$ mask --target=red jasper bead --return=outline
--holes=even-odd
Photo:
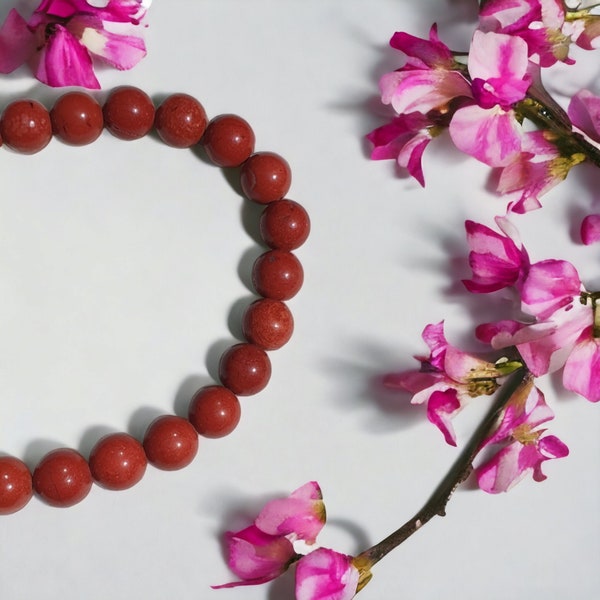
[[[0,515],[7,515],[16,512],[25,506],[31,498],[33,493],[32,488],[32,476],[27,466],[20,460],[16,458],[8,456],[4,456],[0,458]]]
[[[303,271],[301,263],[292,253],[281,250],[271,250],[258,257],[253,266],[252,277],[253,285],[259,295],[276,300],[288,300],[297,294],[303,283]]]
[[[210,160],[216,165],[222,167],[233,167],[241,165],[254,151],[255,135],[249,124],[239,116],[231,114],[224,114],[216,117],[211,120],[202,139],[203,145]]]
[[[87,496],[92,486],[92,476],[87,462],[77,451],[67,448],[61,448],[50,452],[42,459],[35,469],[33,475],[33,487],[36,493],[48,504],[55,507],[69,507],[78,503]]]
[[[146,470],[147,460],[142,444],[131,436],[125,433],[116,433],[105,436],[98,441],[92,450],[89,459],[89,465],[93,478],[101,487],[112,490],[124,490],[130,488],[141,480]]]
[[[222,384],[235,394],[245,396],[257,393],[266,387],[271,375],[271,364],[266,352],[254,344],[242,343],[231,347],[222,355],[219,365],[219,376]]]
[[[52,127],[54,134],[66,143],[77,146],[88,144],[96,140],[102,132],[104,125],[102,109],[98,102],[89,95],[81,92],[70,92],[59,98],[50,112]]]
[[[197,453],[198,447],[198,434],[190,422],[183,418],[173,415],[164,415],[154,420],[148,428],[144,436],[143,445],[149,462],[157,468],[168,471],[181,469],[191,463]]]
[[[243,192],[249,199],[259,203],[266,204],[283,198],[287,193],[291,184],[291,171],[288,162],[277,154],[270,152],[259,152],[250,156],[242,166],[240,177],[240,181]]]
[[[157,109],[155,119],[155,128],[161,139],[168,145],[179,148],[188,148],[199,142],[207,127],[207,118],[204,108],[196,99],[189,95],[180,93],[169,96]]]
[[[106,128],[116,137],[123,140],[134,140],[145,136],[152,128],[154,123],[155,111],[154,105],[150,97],[140,89],[129,86],[122,86],[112,91],[103,107],[103,115]]]
[[[280,348],[288,342],[293,332],[293,317],[287,306],[282,302],[265,298],[253,302],[246,310],[243,316],[242,325],[244,335],[248,341],[266,350],[274,350]]]
[[[222,438],[232,432],[239,423],[241,412],[239,400],[230,390],[222,386],[215,385],[202,388],[193,397],[189,406],[188,418],[199,434],[208,438]]]
[[[48,145],[52,137],[52,127],[49,113],[43,105],[36,101],[24,99],[12,102],[5,109],[0,119],[0,135],[7,146],[15,151],[25,154],[33,154],[41,150]]]
[[[260,232],[265,243],[270,247],[290,251],[299,247],[307,240],[310,230],[310,220],[308,214],[302,206],[293,200],[283,199],[277,202],[270,203],[263,212],[260,219]]]

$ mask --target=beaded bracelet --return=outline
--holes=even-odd
[[[309,235],[310,223],[307,213],[298,203],[284,198],[292,181],[288,162],[273,152],[254,152],[255,136],[249,124],[239,116],[224,113],[208,122],[204,108],[196,99],[186,94],[172,94],[156,108],[148,95],[137,88],[127,86],[113,89],[102,107],[90,94],[71,92],[59,97],[50,112],[35,100],[17,100],[7,105],[0,118],[0,143],[19,153],[32,154],[42,150],[54,136],[71,145],[83,145],[97,140],[104,128],[121,140],[139,139],[154,130],[167,145],[177,148],[189,148],[200,145],[212,163],[223,168],[239,167],[241,189],[247,199],[266,206],[260,217],[259,227],[262,239],[268,248],[252,265],[252,281],[259,298],[248,306],[242,317],[242,330],[246,341],[233,345],[222,354],[219,364],[219,383],[201,388],[190,401],[187,419],[174,415],[161,415],[149,425],[141,442],[125,432],[103,436],[91,450],[88,460],[72,448],[58,448],[45,455],[31,473],[23,461],[11,456],[0,456],[0,514],[11,514],[25,507],[34,493],[51,506],[68,508],[87,497],[94,482],[105,489],[127,490],[143,477],[148,463],[162,470],[177,470],[189,464],[196,455],[199,435],[209,438],[223,437],[233,431],[240,419],[239,396],[253,395],[262,390],[270,380],[271,366],[267,351],[278,349],[290,339],[293,329],[293,317],[285,302],[296,295],[303,282],[303,267],[291,251],[302,245]]]

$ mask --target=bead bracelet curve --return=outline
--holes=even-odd
[[[0,144],[18,153],[33,154],[43,149],[54,136],[69,145],[79,146],[94,142],[105,129],[121,140],[139,139],[154,130],[164,143],[175,148],[190,148],[199,145],[213,164],[223,168],[239,167],[241,189],[246,199],[265,206],[260,218],[259,227],[262,240],[269,249],[257,258],[252,267],[252,282],[258,298],[247,307],[242,318],[242,329],[245,341],[231,346],[221,356],[218,369],[220,382],[198,389],[189,403],[187,418],[164,414],[150,423],[141,441],[127,433],[113,433],[100,438],[92,449],[87,460],[73,448],[57,448],[43,456],[32,473],[23,461],[11,456],[0,456],[0,514],[12,514],[25,506],[34,494],[53,507],[69,507],[85,499],[94,483],[106,489],[123,490],[135,485],[144,475],[148,463],[162,470],[176,470],[187,466],[197,454],[198,437],[219,438],[228,434],[238,425],[241,410],[238,397],[256,394],[267,385],[271,374],[271,366],[267,351],[278,349],[290,339],[293,329],[293,317],[285,302],[296,295],[303,283],[303,268],[292,251],[304,243],[310,231],[309,217],[301,204],[285,198],[291,183],[291,172],[287,161],[273,152],[254,152],[255,136],[249,124],[236,114],[222,114],[209,121],[202,105],[190,95],[181,93],[170,95],[157,108],[146,93],[136,87],[124,86],[112,90],[102,106],[90,95],[76,91],[63,94],[49,111],[36,100],[24,99],[11,102],[0,115]]]

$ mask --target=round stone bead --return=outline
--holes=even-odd
[[[50,113],[53,134],[66,143],[77,146],[88,144],[96,140],[102,132],[104,125],[102,109],[99,103],[88,94],[75,91],[63,95],[56,102]]]
[[[154,420],[148,428],[144,436],[143,445],[148,461],[154,466],[160,469],[169,471],[181,469],[191,463],[197,453],[198,447],[198,434],[190,422],[183,418],[173,415],[164,415]]]
[[[25,506],[31,498],[33,493],[32,488],[32,476],[27,466],[20,460],[16,458],[8,456],[2,456],[0,459],[0,515],[7,515],[16,512]]]
[[[122,86],[111,92],[103,107],[104,122],[107,129],[116,137],[123,140],[134,140],[145,136],[152,128],[154,123],[155,111],[154,105],[150,97],[143,91],[137,88],[129,86]]]
[[[254,152],[255,136],[249,124],[239,116],[231,114],[224,114],[216,117],[211,120],[202,139],[202,143],[209,158],[216,165],[222,167],[235,167],[240,165]]]
[[[89,466],[93,477],[97,484],[104,488],[112,490],[124,490],[130,488],[141,480],[146,470],[147,460],[142,443],[126,433],[116,433],[107,435],[100,439],[92,449],[89,459]]]
[[[61,448],[50,452],[42,459],[35,469],[33,475],[33,487],[36,493],[48,504],[55,507],[69,507],[75,505],[87,496],[92,486],[92,476],[87,462],[77,451],[67,448]]]
[[[198,143],[206,130],[207,124],[207,118],[203,105],[190,95],[180,93],[171,95],[157,108],[155,119],[155,127],[158,134],[165,143],[175,148],[188,148]]]
[[[290,251],[299,247],[307,240],[310,230],[310,220],[308,214],[302,206],[293,200],[283,199],[276,202],[270,203],[263,212],[260,219],[260,232],[265,243],[270,247]]]
[[[280,348],[288,342],[293,332],[293,317],[287,306],[282,302],[265,298],[253,302],[246,310],[243,316],[242,325],[244,336],[250,342],[266,350],[274,350]]]
[[[271,364],[266,352],[257,346],[249,343],[242,343],[230,347],[221,357],[219,365],[219,376],[222,384],[235,394],[244,396],[256,394],[267,386],[271,373]]]
[[[271,250],[258,257],[253,266],[252,279],[254,287],[259,295],[275,300],[288,300],[297,294],[303,283],[303,269],[301,264],[294,254],[281,250]]]
[[[288,162],[277,154],[270,152],[260,152],[252,155],[245,161],[241,168],[240,181],[243,192],[249,199],[262,204],[266,204],[283,198],[287,193],[291,184],[291,171]]]
[[[0,119],[0,136],[8,147],[23,154],[34,154],[47,146],[52,137],[52,127],[49,113],[43,105],[36,101],[24,99],[12,102],[6,107]]]
[[[222,386],[214,385],[202,388],[196,393],[190,402],[188,416],[189,420],[200,435],[209,438],[222,438],[232,432],[239,423],[241,411],[239,400],[230,390]]]

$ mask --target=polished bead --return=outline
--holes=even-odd
[[[199,142],[207,127],[207,118],[204,108],[196,99],[189,95],[180,93],[169,96],[156,110],[155,127],[158,134],[165,143],[173,147],[182,148],[188,148]]]
[[[147,460],[142,444],[131,436],[125,433],[117,433],[104,436],[96,444],[90,453],[89,464],[92,475],[97,484],[104,488],[112,490],[122,490],[130,488],[141,480],[146,470]]]
[[[258,257],[253,266],[252,277],[253,285],[259,295],[276,300],[288,300],[297,294],[303,283],[303,271],[301,263],[292,253],[281,250],[271,250]]]
[[[293,332],[293,317],[287,306],[282,302],[265,298],[253,302],[246,310],[243,316],[242,325],[244,336],[250,342],[266,350],[274,350],[280,348],[289,341]]]
[[[241,168],[240,181],[243,192],[247,198],[259,203],[266,204],[283,198],[287,193],[291,184],[291,171],[288,162],[277,154],[269,152],[260,152],[252,155],[245,161]]]
[[[32,476],[27,466],[19,459],[9,456],[2,456],[0,459],[0,515],[7,515],[16,512],[22,508],[28,503],[32,496]]]
[[[43,149],[50,141],[52,137],[52,127],[49,113],[43,105],[36,101],[24,99],[12,102],[6,107],[0,119],[0,135],[7,146],[15,151],[25,154],[33,154]]]
[[[214,385],[202,388],[196,393],[190,402],[188,414],[189,420],[200,435],[209,438],[222,438],[232,432],[239,423],[241,412],[239,400],[230,390],[222,386]]]
[[[59,448],[45,455],[35,469],[33,475],[33,486],[35,491],[47,504],[57,507],[69,507],[78,503],[87,496],[92,486],[92,476],[87,462],[77,451],[67,448]]]
[[[107,129],[116,137],[123,140],[134,140],[145,136],[152,128],[154,123],[155,111],[154,105],[150,97],[140,89],[129,86],[122,86],[112,91],[103,107],[104,122]]]
[[[233,167],[241,165],[254,151],[255,135],[249,124],[239,116],[231,114],[224,114],[216,117],[211,120],[202,139],[202,143],[209,158],[216,165],[222,167]]]
[[[270,203],[263,212],[260,219],[260,232],[265,243],[270,247],[289,251],[300,247],[306,240],[310,231],[310,220],[306,211],[301,205],[291,200],[283,199],[276,202]]]
[[[173,415],[164,415],[154,420],[148,428],[144,436],[143,445],[149,462],[157,468],[168,471],[181,469],[191,463],[196,455],[198,448],[198,434],[190,422],[183,418]]]
[[[74,91],[63,95],[56,102],[50,113],[52,127],[54,135],[69,144],[78,146],[88,144],[96,140],[102,132],[104,124],[102,109],[98,102],[88,94]]]
[[[247,343],[242,343],[230,347],[221,357],[219,365],[219,376],[222,384],[235,394],[245,396],[257,393],[266,387],[271,375],[271,365],[268,356],[262,349],[255,345]]]

